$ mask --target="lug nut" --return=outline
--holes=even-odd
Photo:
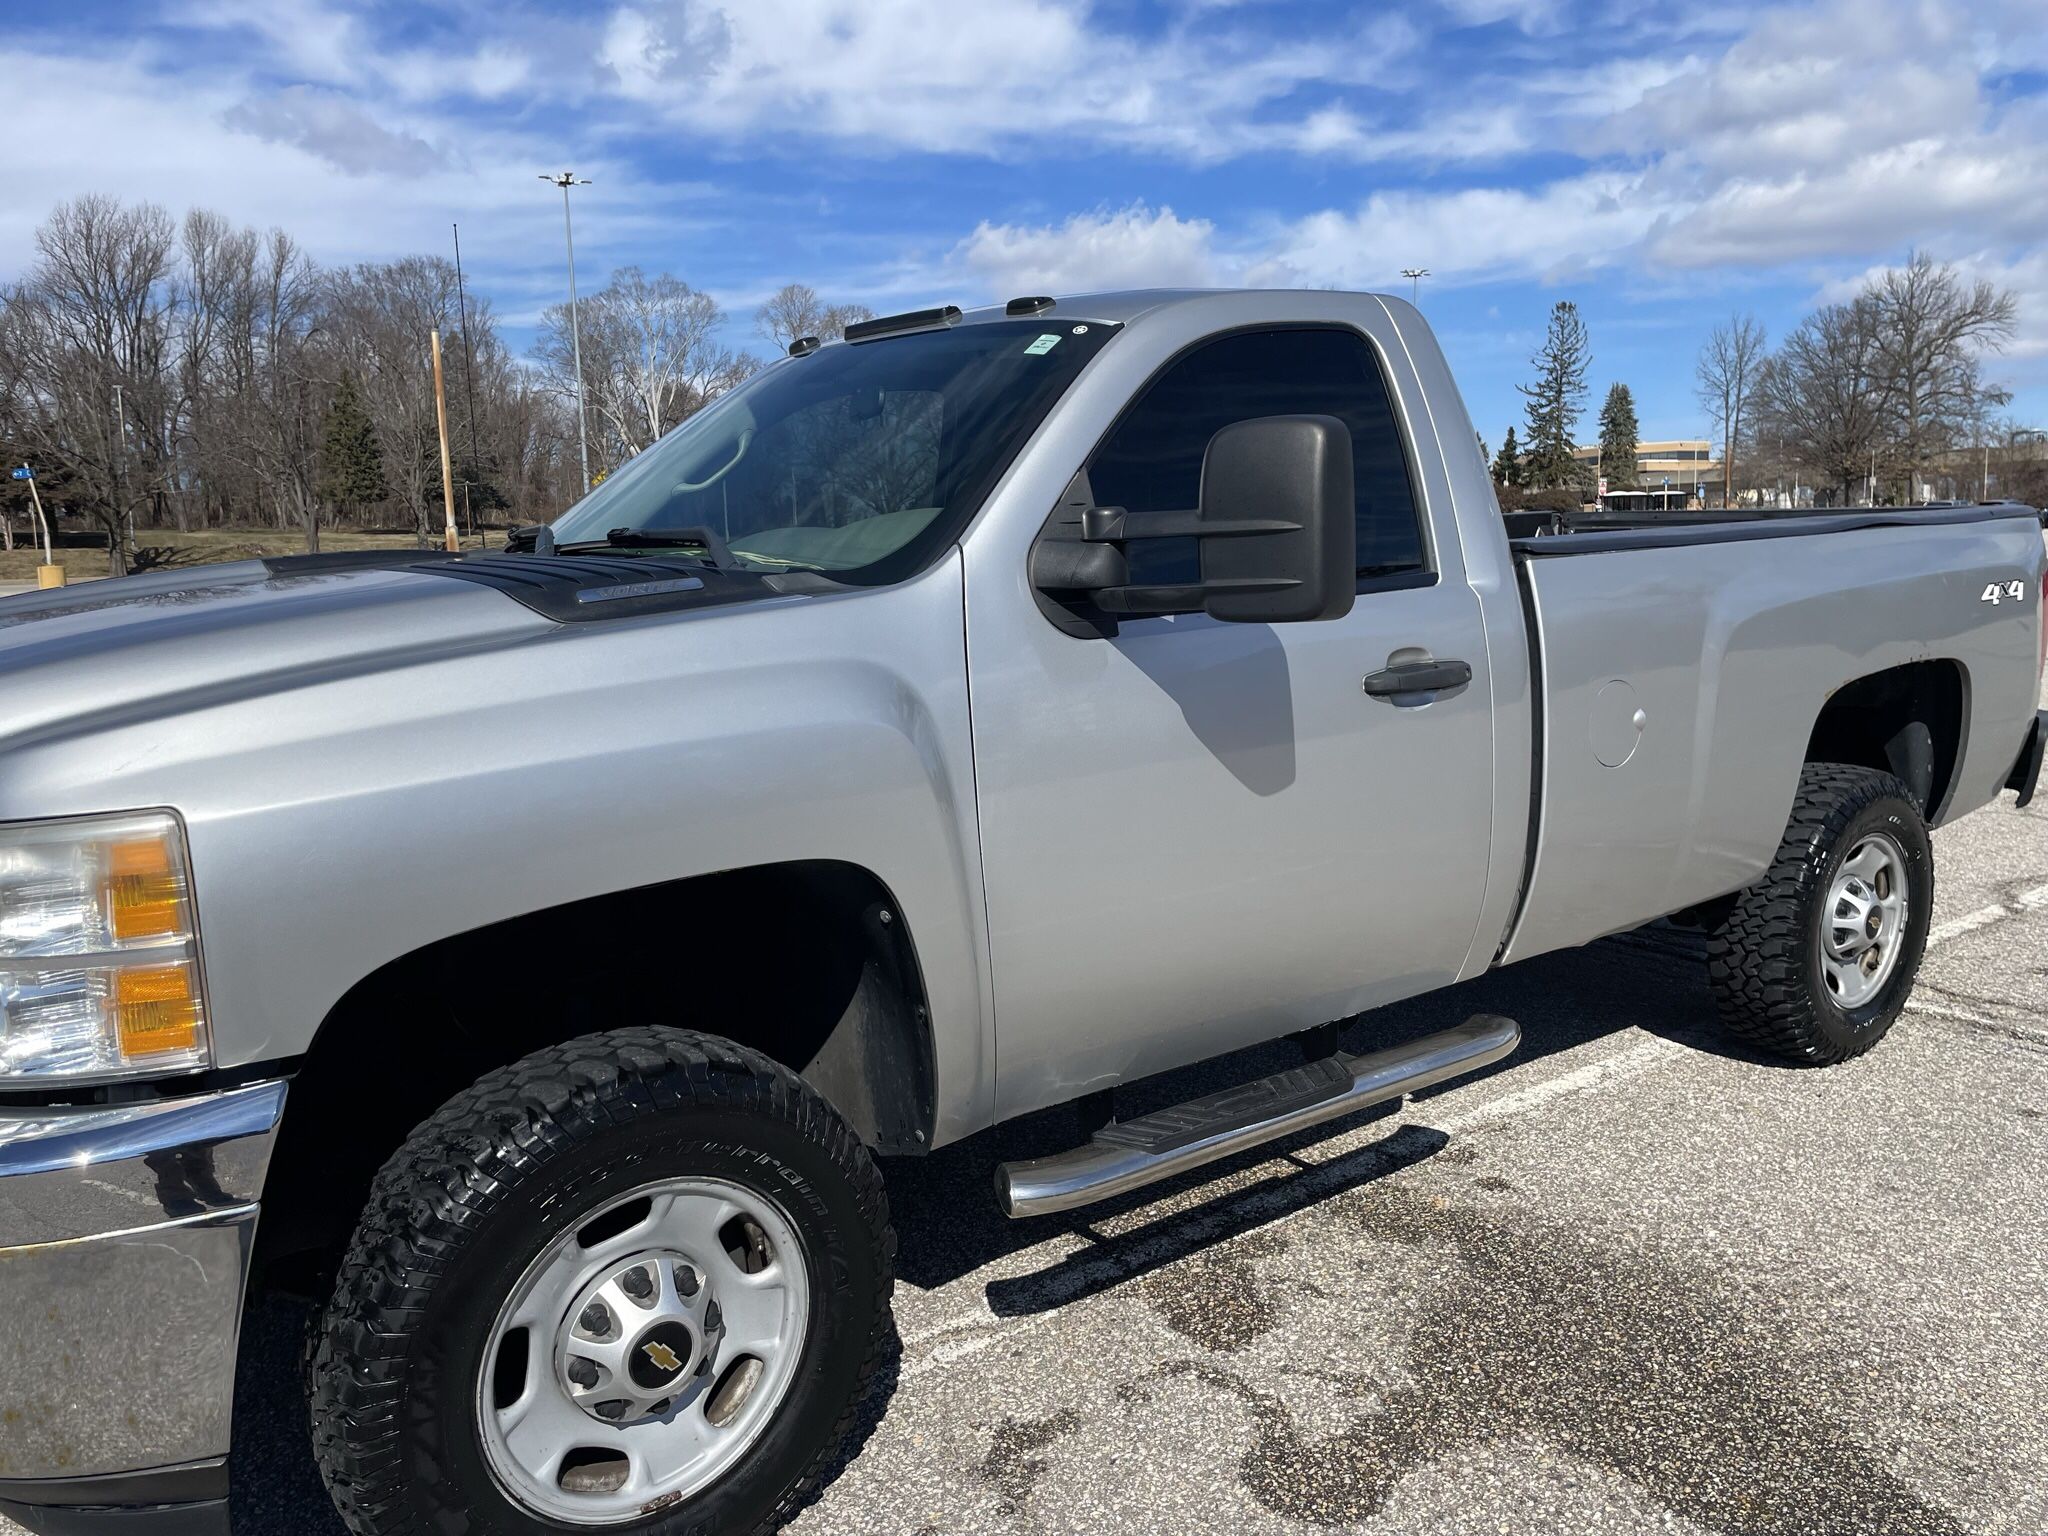
[[[714,1300],[707,1303],[704,1318],[704,1326],[707,1331],[714,1331],[722,1326],[722,1312],[717,1302]]]
[[[634,1268],[624,1273],[619,1280],[620,1287],[628,1296],[636,1300],[643,1300],[650,1296],[654,1289],[653,1279],[644,1268]]]
[[[590,1389],[597,1384],[599,1373],[595,1363],[587,1359],[579,1357],[571,1360],[567,1369],[567,1374],[572,1383],[582,1389]]]
[[[607,1420],[616,1421],[624,1417],[629,1404],[622,1400],[610,1400],[597,1404],[595,1411],[601,1417]]]
[[[700,1288],[700,1282],[695,1270],[686,1264],[677,1264],[674,1269],[674,1279],[679,1294],[686,1298],[695,1296]]]
[[[609,1311],[602,1303],[594,1302],[585,1308],[579,1319],[579,1324],[585,1332],[595,1335],[602,1335],[610,1331],[611,1317]]]

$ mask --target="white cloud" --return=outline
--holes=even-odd
[[[1374,194],[1354,211],[1324,211],[1294,223],[1250,274],[1254,281],[1327,287],[1387,288],[1404,266],[1426,265],[1437,279],[1452,281],[1508,277],[1561,278],[1628,262],[1646,228],[1669,216],[1672,208],[1636,174],[1592,173],[1532,190],[1477,188],[1446,193],[1402,192]]]
[[[1124,288],[1212,286],[1225,269],[1211,249],[1215,228],[1206,220],[1182,220],[1167,206],[1154,211],[1139,203],[1123,209],[1075,215],[1056,226],[979,225],[953,254],[981,293],[1010,296],[1036,292],[1065,293]]]
[[[595,56],[614,91],[637,106],[729,142],[759,135],[818,138],[888,150],[986,152],[1063,139],[1161,151],[1200,162],[1297,142],[1314,111],[1275,108],[1301,86],[1354,84],[1375,79],[1419,41],[1414,26],[1398,14],[1345,21],[1333,34],[1312,38],[1253,29],[1236,6],[1147,38],[1106,29],[1085,0],[982,0],[965,10],[954,0],[634,0],[611,11]],[[1367,140],[1345,131],[1345,146]]]
[[[1854,256],[1912,243],[1967,246],[1983,240],[2032,240],[2048,235],[2048,209],[2031,198],[2014,196],[2016,188],[2048,184],[2048,154],[2038,144],[1923,140],[1849,158],[1837,166],[1774,176],[1736,176],[1706,190],[1689,211],[1658,232],[1648,248],[1651,258],[1670,267],[1765,266],[1800,259]]]
[[[90,56],[0,48],[0,75],[38,81],[36,153],[18,166],[10,195],[0,206],[0,275],[18,274],[32,258],[34,229],[58,202],[90,191],[166,204],[175,212],[206,206],[244,224],[284,227],[324,261],[342,262],[446,248],[450,220],[462,220],[466,254],[481,266],[498,250],[560,250],[560,199],[533,179],[558,154],[558,146],[528,134],[423,114],[415,117],[315,86],[264,93],[224,69],[202,75],[166,75],[142,52],[97,51]],[[620,241],[647,234],[661,217],[673,223],[677,209],[649,210],[629,171],[603,157],[584,166],[600,183],[587,192],[604,214],[597,227]],[[458,158],[434,147],[457,142],[463,147]]]

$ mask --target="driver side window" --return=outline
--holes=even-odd
[[[1220,337],[1184,354],[1155,379],[1087,465],[1093,502],[1138,511],[1184,510],[1198,506],[1202,460],[1209,441],[1223,426],[1264,416],[1310,414],[1335,416],[1349,426],[1353,440],[1360,581],[1429,570],[1408,461],[1384,377],[1370,343],[1349,329],[1293,329],[1246,332]],[[1197,545],[1194,539],[1135,540],[1127,549],[1134,584],[1191,582],[1199,578]]]

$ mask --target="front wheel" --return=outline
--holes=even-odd
[[[378,1177],[322,1327],[310,1383],[315,1452],[338,1509],[358,1536],[456,1530],[519,1536],[607,1527],[658,1536],[752,1531],[777,1524],[809,1491],[846,1435],[884,1343],[895,1245],[880,1179],[868,1154],[837,1114],[787,1069],[730,1042],[677,1030],[635,1029],[577,1039],[490,1074],[423,1124]]]
[[[1932,917],[1933,855],[1924,819],[1906,786],[1890,774],[1851,765],[1808,763],[1778,854],[1763,879],[1742,893],[1709,942],[1709,973],[1723,1024],[1730,1032],[1774,1054],[1806,1064],[1838,1063],[1867,1051],[1887,1032],[1904,1007],[1920,965]]]

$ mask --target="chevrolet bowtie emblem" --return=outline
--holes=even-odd
[[[669,1373],[681,1370],[682,1361],[670,1346],[660,1341],[653,1341],[643,1345],[643,1351],[652,1364],[659,1370]]]

